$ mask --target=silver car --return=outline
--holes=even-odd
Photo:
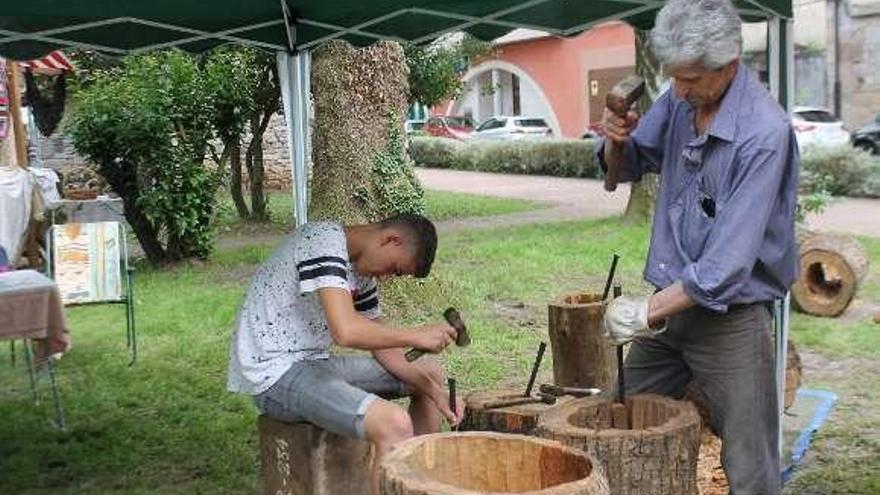
[[[552,137],[553,133],[545,119],[538,117],[514,116],[495,116],[484,121],[475,131],[472,137],[480,139],[507,140],[514,140]]]

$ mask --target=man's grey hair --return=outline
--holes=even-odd
[[[651,35],[652,48],[660,63],[668,67],[678,67],[701,63],[706,69],[718,69],[740,56],[742,43],[741,21],[735,8],[729,0],[669,0],[657,15]]]

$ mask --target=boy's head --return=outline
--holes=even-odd
[[[427,219],[419,215],[404,214],[391,217],[370,226],[370,233],[355,265],[357,272],[364,275],[370,275],[383,279],[398,275],[412,275],[418,278],[425,278],[429,273],[436,253],[437,237],[434,225]]]

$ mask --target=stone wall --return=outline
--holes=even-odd
[[[283,116],[279,113],[272,117],[263,139],[264,159],[266,188],[272,190],[290,190],[292,180],[285,126]],[[89,165],[88,160],[77,154],[70,139],[64,133],[59,131],[49,138],[37,134],[31,138],[35,145],[31,150],[31,161],[33,165],[40,165],[60,171],[73,167],[78,168]],[[243,139],[245,143],[249,142],[250,134]],[[244,161],[244,148],[241,155]]]

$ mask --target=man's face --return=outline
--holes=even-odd
[[[736,73],[737,59],[718,69],[707,69],[700,63],[684,66],[671,67],[667,69],[668,75],[674,79],[674,88],[678,97],[687,101],[696,109],[717,104],[720,100]]]
[[[414,257],[402,236],[394,231],[383,231],[373,240],[362,254],[354,268],[359,275],[373,276],[383,281],[392,276],[396,276],[413,274],[416,269]]]

